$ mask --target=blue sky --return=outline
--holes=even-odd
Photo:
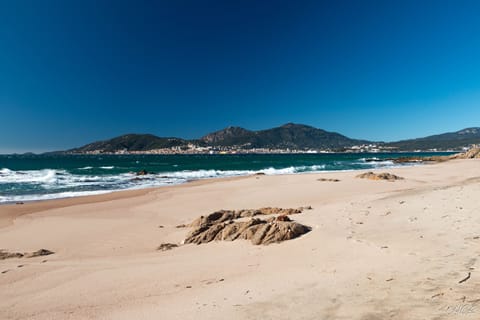
[[[88,1],[14,1],[0,0],[0,152],[44,151],[69,148],[127,133],[152,133],[157,135],[194,138],[230,125],[241,126],[250,129],[264,129],[290,122],[303,123],[356,138],[389,141],[423,136],[479,126],[480,112],[480,1],[257,1]]]

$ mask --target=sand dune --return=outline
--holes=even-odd
[[[0,319],[371,319],[478,319],[480,315],[480,279],[478,274],[480,247],[480,160],[470,159],[421,166],[390,169],[389,173],[404,178],[393,182],[355,178],[360,172],[345,172],[276,176],[256,176],[205,181],[172,187],[46,202],[0,206],[0,248],[8,252],[33,252],[46,247],[55,254],[28,258],[13,257],[0,262]],[[254,246],[248,240],[214,241],[201,245],[185,244],[170,250],[157,250],[162,243],[181,244],[190,230],[176,226],[189,224],[200,216],[221,210],[270,207],[296,208],[309,205],[313,208],[293,217],[295,221],[313,229],[297,238],[264,246]]]

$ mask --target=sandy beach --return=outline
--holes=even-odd
[[[388,172],[405,178],[391,182],[355,178],[361,171],[269,176],[253,176],[195,182],[173,187],[121,192],[97,196],[0,206],[0,248],[9,252],[32,252],[44,248],[56,253],[47,256],[0,259],[0,319],[372,319],[480,319],[480,281],[478,273],[480,246],[480,158],[419,166],[388,169]],[[269,245],[255,245],[245,240],[212,242],[200,245],[188,244],[166,251],[156,250],[161,243],[181,244],[190,229],[175,227],[221,209],[253,209],[265,207],[297,208],[311,205],[311,210],[292,216],[293,220],[313,228],[310,232],[295,239]]]

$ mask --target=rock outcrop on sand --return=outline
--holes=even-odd
[[[167,251],[172,249],[178,247],[178,245],[173,243],[162,243],[157,249],[157,250],[162,251]]]
[[[0,260],[8,259],[13,258],[21,258],[25,255],[23,253],[15,252],[9,252],[5,250],[1,249],[3,250],[0,250]]]
[[[295,208],[288,208],[266,207],[258,209],[227,210],[222,210],[214,212],[206,216],[201,216],[190,224],[188,226],[196,228],[202,225],[209,224],[215,224],[227,221],[243,218],[247,218],[256,216],[261,215],[271,215],[275,214],[284,215],[300,214],[303,210],[308,209],[306,210],[313,209],[309,206],[304,207]]]
[[[263,208],[255,210],[223,210],[215,212],[207,216],[202,216],[191,223],[189,226],[194,228],[187,236],[184,242],[185,244],[192,243],[198,244],[207,243],[213,241],[233,241],[239,239],[249,240],[255,245],[276,243],[296,238],[310,231],[310,227],[303,225],[291,220],[287,215],[297,214],[301,213],[304,209],[311,209],[311,207],[304,207],[295,209],[269,208]],[[254,218],[254,216],[279,214],[277,216],[266,219]]]
[[[54,252],[46,249],[41,249],[31,253],[25,253],[25,257],[27,258],[31,258],[40,256],[44,256],[54,254]]]
[[[451,155],[447,156],[441,156],[419,157],[404,157],[393,159],[387,159],[397,163],[406,163],[429,162],[443,162],[456,159],[469,159],[480,158],[480,148],[472,148],[465,152]]]
[[[8,259],[13,258],[23,258],[23,257],[27,258],[31,258],[40,256],[44,256],[53,254],[55,253],[51,251],[46,249],[41,249],[34,252],[29,253],[11,252],[5,251],[7,250],[0,249],[0,260]]]
[[[317,181],[328,182],[337,182],[341,181],[339,179],[331,178],[321,178],[317,179]]]
[[[466,152],[457,154],[451,156],[451,159],[469,159],[480,158],[480,148],[472,148]]]
[[[442,162],[446,161],[451,160],[451,156],[434,156],[424,157],[416,156],[414,157],[404,157],[388,159],[387,160],[397,163],[403,164],[406,163],[422,163],[427,162],[425,163],[438,162]]]
[[[368,172],[366,173],[360,174],[355,177],[360,178],[374,180],[383,180],[388,181],[403,180],[404,178],[393,174],[387,173],[378,173]]]

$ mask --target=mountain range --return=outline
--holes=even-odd
[[[474,128],[467,128],[459,131],[435,135],[419,138],[388,143],[387,145],[398,149],[399,150],[416,150],[439,149],[439,150],[456,149],[469,146],[473,144],[480,144],[480,128],[476,127]]]
[[[93,142],[84,146],[65,151],[69,153],[106,152],[129,151],[146,151],[150,150],[176,147],[181,149],[193,145],[200,147],[206,147],[222,149],[242,149],[246,150],[262,148],[266,149],[317,150],[344,151],[354,146],[367,145],[377,145],[380,149],[389,150],[407,151],[436,149],[441,150],[457,150],[473,144],[480,144],[480,128],[469,128],[454,132],[413,139],[387,143],[383,142],[353,139],[335,132],[331,132],[301,124],[288,123],[279,127],[264,130],[254,131],[238,127],[229,127],[206,135],[198,139],[189,140],[175,137],[159,137],[149,134],[127,134],[109,140]]]

